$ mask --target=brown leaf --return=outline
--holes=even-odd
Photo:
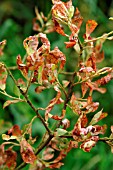
[[[44,86],[39,86],[35,88],[35,92],[38,94],[42,92],[46,87]]]
[[[52,99],[49,103],[49,104],[46,109],[45,115],[45,119],[47,122],[49,117],[55,119],[55,120],[59,120],[63,119],[65,111],[64,113],[64,111],[62,112],[63,114],[61,117],[57,115],[51,115],[50,112],[53,108],[55,104],[62,104],[60,103],[64,102],[61,98],[61,92],[58,90],[56,97]]]
[[[22,134],[19,126],[18,125],[14,125],[11,129],[8,130],[8,134],[10,135],[17,136],[21,136],[21,134]]]
[[[4,40],[0,42],[0,56],[3,55],[3,50],[6,44],[6,40]]]
[[[7,71],[4,65],[4,63],[3,65],[0,61],[0,88],[1,90],[5,90],[6,86],[7,75]]]
[[[58,169],[63,165],[65,164],[61,162],[57,162],[59,163],[54,163],[49,166],[50,169],[54,169],[58,168]]]
[[[66,35],[64,31],[64,28],[55,20],[53,20],[54,24],[55,31],[63,36],[67,36]]]
[[[72,40],[74,41],[64,42],[66,44],[66,48],[70,48],[73,47],[76,43],[76,41]]]
[[[52,159],[54,156],[54,149],[50,148],[52,147],[48,147],[44,150],[43,154],[42,158],[43,156],[43,160],[47,160],[45,161]]]
[[[93,68],[94,71],[96,71],[96,60],[95,53],[92,53],[88,60],[87,59],[86,66],[89,67]]]
[[[4,151],[4,145],[2,143],[0,146],[0,166],[1,166],[6,162],[7,156]]]
[[[22,62],[21,56],[19,54],[17,57],[17,64],[19,71],[20,69],[22,73],[26,78],[28,75],[28,67],[24,64]]]
[[[104,51],[101,52],[97,53],[96,54],[96,63],[99,63],[103,61],[104,59]]]
[[[11,149],[13,148],[10,148],[5,151],[6,157],[7,155],[6,162],[5,163],[8,168],[15,169],[17,162],[16,164],[17,154],[16,152]]]
[[[98,136],[94,136],[90,138],[83,142],[80,146],[80,148],[84,150],[86,152],[91,152],[89,151],[93,148],[91,147],[94,147],[99,139],[99,137]]]
[[[76,8],[73,19],[72,18],[72,23],[76,25],[78,29],[79,30],[83,21],[83,17],[81,15],[79,10],[77,9],[79,8]]]
[[[20,150],[22,158],[25,163],[28,163],[33,164],[36,159],[36,157],[30,144],[24,139],[20,142]]]
[[[94,82],[96,83],[100,86],[101,85],[106,85],[109,81],[113,79],[112,75],[110,74],[109,74],[105,76],[100,79],[99,79],[96,81]]]
[[[54,50],[50,51],[49,55],[47,59],[47,62],[51,63],[56,64],[59,62],[60,62],[60,67],[62,70],[66,61],[66,58],[64,54],[57,48],[59,47],[55,47]]]
[[[89,37],[89,35],[93,32],[97,25],[97,22],[94,20],[88,20],[86,24],[86,36]]]

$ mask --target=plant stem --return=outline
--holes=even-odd
[[[23,90],[19,87],[21,86],[18,86],[17,82],[9,69],[5,66],[10,76],[19,90],[22,95],[23,95],[26,100],[26,104],[27,102],[28,104],[32,109],[33,111],[34,109],[34,111],[39,119],[40,119],[42,123],[48,132],[50,136],[51,132],[51,131],[43,118],[39,113],[38,110],[37,110],[29,99],[26,93],[22,91]]]

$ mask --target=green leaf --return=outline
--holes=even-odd
[[[65,129],[57,128],[57,136],[61,136],[67,133],[67,131]]]
[[[3,119],[0,119],[0,134],[2,134],[9,130],[12,126],[11,122],[4,121]]]
[[[15,84],[14,83],[13,91],[16,96],[20,97],[20,95],[21,95],[19,90]]]

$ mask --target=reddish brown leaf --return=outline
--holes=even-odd
[[[76,41],[72,40],[74,41],[64,42],[66,44],[66,48],[70,48],[73,47],[76,43]]]
[[[55,115],[54,115],[50,118],[57,120],[62,120],[64,118],[66,110],[62,110],[62,115],[61,116]]]
[[[50,51],[50,53],[48,54],[50,54],[47,59],[47,62],[51,63],[56,64],[59,62],[60,62],[60,67],[62,70],[65,64],[66,60],[66,59],[65,55],[57,48],[59,47],[55,47],[54,50]]]
[[[16,152],[11,149],[13,148],[9,148],[9,149],[5,151],[6,157],[7,155],[6,162],[5,163],[8,168],[15,169],[16,165],[17,153]]]
[[[50,43],[47,37],[46,38],[46,34],[40,33],[38,34],[40,38],[43,45],[42,48],[44,45],[44,50],[43,48],[44,52],[46,49],[46,52],[49,52],[50,48]],[[37,50],[40,51],[40,48]]]
[[[77,9],[79,8],[76,8],[73,19],[72,18],[72,23],[76,25],[78,29],[79,30],[83,21],[83,17],[81,15],[79,10]]]
[[[11,135],[16,136],[20,136],[22,134],[19,126],[18,125],[14,125],[11,129],[8,130],[8,134]]]
[[[83,142],[80,146],[80,148],[84,150],[86,152],[91,152],[89,151],[93,148],[91,147],[94,147],[99,139],[99,137],[98,136],[94,136],[90,138]]]
[[[88,90],[88,87],[86,83],[84,81],[81,85],[82,94],[83,98]]]
[[[55,31],[60,34],[64,36],[66,36],[66,35],[62,26],[55,20],[53,20],[54,24]]]
[[[69,13],[67,9],[67,5],[61,1],[54,1],[54,4],[52,8],[52,16],[53,20],[56,20],[58,22],[67,22],[69,17]]]
[[[28,163],[33,164],[36,159],[36,157],[30,144],[24,139],[20,142],[20,148],[21,146],[20,150],[22,158],[25,163]]]
[[[96,63],[99,63],[103,61],[104,59],[104,51],[101,52],[97,53],[96,54]]]
[[[88,67],[92,67],[95,72],[96,70],[96,60],[95,53],[92,53],[88,60],[87,59],[86,66]]]
[[[35,88],[35,92],[39,94],[40,93],[47,87],[44,86],[39,86]]]
[[[59,163],[54,163],[49,166],[50,169],[54,169],[58,168],[58,169],[63,165],[65,164],[61,162],[57,162]]]
[[[4,151],[4,145],[2,145],[4,144],[0,145],[0,166],[1,166],[6,162],[7,156]]]
[[[97,25],[97,22],[94,20],[88,20],[86,24],[86,34],[88,38],[89,36],[92,32],[93,32]]]
[[[17,57],[17,61],[18,69],[21,70],[22,74],[26,77],[28,76],[28,67],[24,64],[22,63],[21,56],[19,54]]]
[[[107,75],[96,81],[94,82],[96,83],[100,86],[101,85],[105,85],[112,79],[113,79],[112,75],[110,74]]]

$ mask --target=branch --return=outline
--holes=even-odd
[[[42,123],[48,132],[50,136],[51,132],[52,133],[48,126],[43,118],[39,113],[37,109],[34,107],[32,103],[29,99],[27,95],[27,94],[24,93],[20,87],[21,86],[18,86],[17,82],[11,72],[6,66],[5,64],[5,66],[10,76],[19,90],[22,95],[23,95],[26,100],[26,104],[27,102],[32,109],[33,111],[34,109],[34,111],[39,119],[40,119]]]

